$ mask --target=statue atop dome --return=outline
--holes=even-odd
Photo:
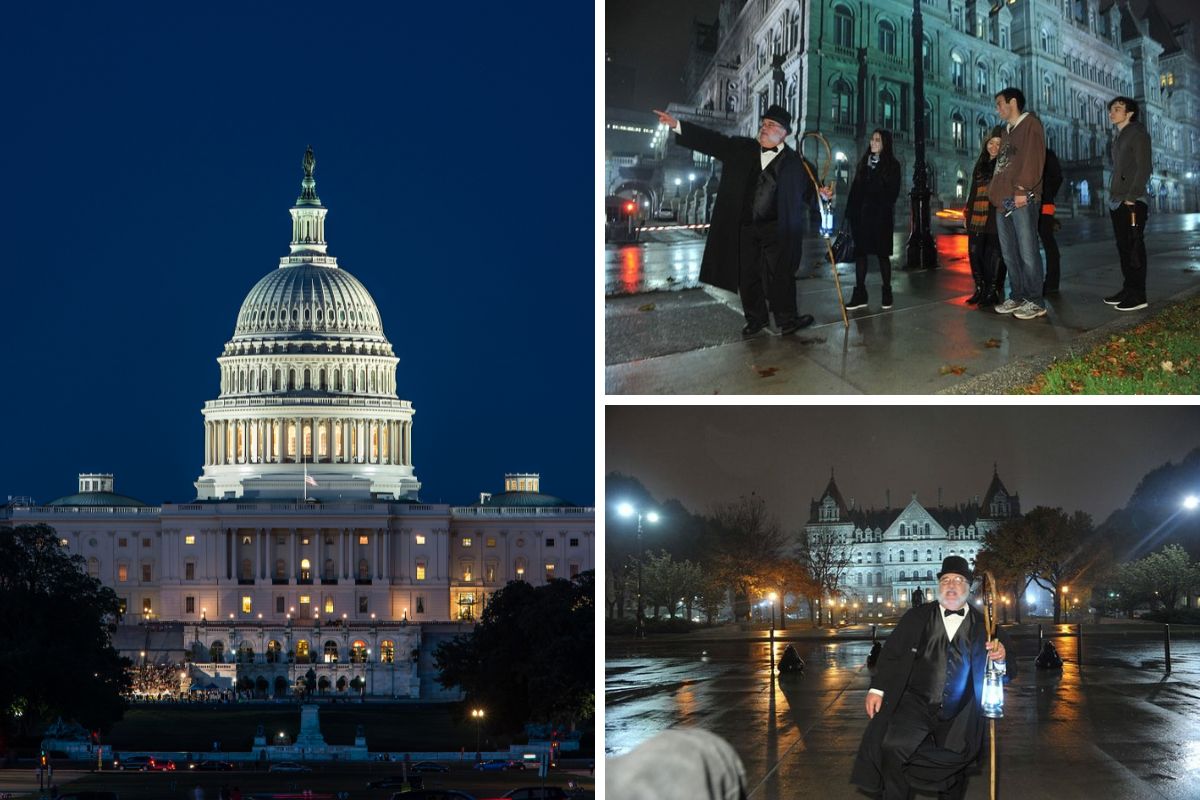
[[[311,144],[307,148],[303,158],[303,166],[306,178],[312,178],[315,166],[315,156]]]

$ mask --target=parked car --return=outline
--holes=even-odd
[[[408,792],[399,792],[391,795],[391,800],[477,800],[474,796],[458,790],[442,789],[425,789]]]
[[[157,760],[153,757],[149,756],[131,756],[116,762],[116,766],[123,770],[134,771],[166,771],[175,770],[175,765],[173,761],[167,760]]]
[[[147,771],[172,771],[176,770],[176,764],[171,760],[155,759],[152,757],[149,764],[146,768]]]
[[[499,759],[492,759],[490,760],[477,762],[474,766],[474,770],[483,771],[525,770],[525,765],[518,761]]]
[[[268,771],[273,772],[298,773],[305,773],[313,771],[306,765],[295,762],[279,762],[271,765]]]
[[[407,780],[402,776],[398,775],[388,776],[388,777],[371,781],[367,783],[367,788],[398,788],[423,789],[423,779],[419,776],[410,776]]]
[[[231,762],[218,760],[196,762],[191,765],[191,769],[205,771],[230,771],[235,769],[235,765]]]
[[[449,772],[449,768],[446,765],[430,761],[420,761],[410,766],[409,771],[415,773],[428,773],[432,772],[443,773]]]

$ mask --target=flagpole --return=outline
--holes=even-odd
[[[301,442],[302,456],[302,460],[304,472],[303,482],[302,480],[303,488],[303,497],[305,503],[307,500],[307,487],[308,483],[307,468],[306,455],[303,450],[303,442]]]

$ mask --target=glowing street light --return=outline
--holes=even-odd
[[[477,733],[477,744],[476,753],[477,761],[481,761],[480,742],[480,731],[482,719],[484,718],[485,714],[484,710],[480,708],[473,708],[470,713],[472,718],[476,721]]]
[[[636,516],[637,522],[636,538],[637,544],[637,585],[636,590],[637,598],[636,635],[639,639],[644,637],[644,625],[642,579],[642,558],[643,554],[642,545],[642,523],[643,519],[651,523],[657,523],[660,518],[656,511],[641,512],[628,502],[621,502],[617,509],[620,515],[627,518]]]
[[[1198,507],[1200,507],[1200,497],[1190,493],[1182,502],[1183,508],[1190,511],[1194,510]]]

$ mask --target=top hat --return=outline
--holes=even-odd
[[[946,556],[943,562],[941,571],[937,575],[939,581],[942,576],[949,573],[963,576],[969,584],[973,579],[973,575],[969,565],[965,558],[956,555]]]
[[[791,126],[792,118],[789,112],[785,109],[777,104],[770,105],[762,116],[763,119],[770,119],[781,125],[789,133],[791,133]]]

